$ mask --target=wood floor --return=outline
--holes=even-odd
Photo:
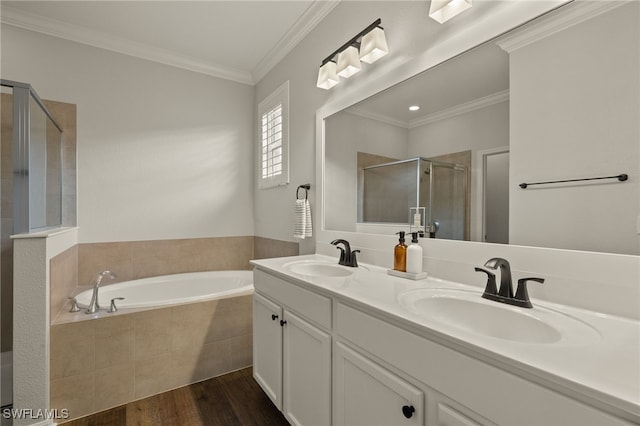
[[[229,374],[133,402],[89,416],[63,423],[64,426],[200,426],[265,425],[288,425],[287,421],[272,403],[252,377],[252,368],[247,368]]]

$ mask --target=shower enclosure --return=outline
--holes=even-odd
[[[432,237],[462,240],[469,239],[467,168],[465,166],[419,157],[408,159],[363,167],[358,180],[358,223],[407,224],[414,222],[409,213],[411,207],[424,207],[426,216],[425,221],[427,228]]]
[[[63,225],[63,147],[62,128],[50,113],[43,102],[29,84],[5,80],[1,80],[1,103],[0,176],[1,180],[0,193],[0,291],[1,313],[0,317],[1,337],[0,403],[3,408],[12,404],[12,372],[13,286],[13,244],[10,235],[35,232]]]

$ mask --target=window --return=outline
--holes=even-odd
[[[260,123],[259,124],[259,162],[258,166],[259,188],[267,188],[289,184],[289,128],[288,124],[289,106],[289,82],[287,81],[259,104],[258,109]]]

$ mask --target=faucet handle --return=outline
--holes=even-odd
[[[118,300],[123,300],[126,298],[122,297],[117,297],[112,299],[111,300],[110,307],[107,312],[109,313],[113,313],[117,311],[118,311],[115,301]]]
[[[475,267],[474,270],[478,272],[484,272],[487,276],[487,281],[485,289],[483,295],[483,297],[488,294],[493,295],[497,295],[498,292],[495,278],[495,274],[483,268]]]
[[[357,260],[356,253],[360,253],[360,250],[358,249],[351,251],[350,261],[348,266],[355,267],[359,266],[358,265]]]
[[[542,284],[545,280],[542,278],[531,277],[527,278],[523,278],[518,280],[518,284],[515,296],[514,298],[520,301],[519,306],[528,308],[532,308],[533,306],[530,302],[526,284],[527,284],[527,281],[532,281],[537,282]]]
[[[80,311],[80,309],[77,303],[77,301],[75,297],[68,297],[68,299],[72,301],[72,305],[69,311],[70,312],[76,312]]]

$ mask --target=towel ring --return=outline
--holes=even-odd
[[[305,189],[305,199],[308,199],[308,192],[310,189],[311,184],[305,184],[303,185],[299,185],[296,192],[296,199],[300,199],[299,196],[299,190],[302,189],[300,188]]]

